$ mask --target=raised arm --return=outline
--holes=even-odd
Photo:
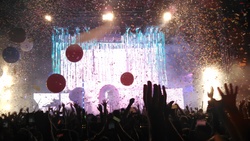
[[[162,87],[159,85],[154,84],[153,87],[151,82],[149,80],[148,83],[144,85],[143,92],[143,98],[145,106],[147,111],[149,122],[150,128],[150,132],[151,140],[154,141],[163,141],[172,140],[181,141],[183,140],[168,118],[173,102],[173,101],[168,104],[166,102],[167,94],[164,86]]]
[[[236,102],[236,98],[238,94],[238,88],[236,85],[234,89],[232,84],[226,84],[224,85],[225,89],[225,94],[219,87],[218,90],[222,98],[222,103],[224,110],[228,113],[233,124],[235,129],[235,133],[237,133],[240,139],[241,140],[246,141],[250,140],[249,135],[249,128],[248,123],[245,122],[238,109],[237,110]]]

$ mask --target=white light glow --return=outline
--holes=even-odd
[[[11,109],[11,105],[9,104],[5,104],[7,105],[4,105],[3,109],[6,111],[10,111]]]
[[[11,91],[10,90],[6,90],[6,91],[1,93],[1,99],[6,100],[10,100],[11,98]]]
[[[8,69],[5,65],[5,67],[3,67],[3,74],[0,78],[0,92],[2,92],[2,89],[5,87],[9,87],[13,84],[13,80],[12,75],[11,77],[8,73]]]
[[[169,12],[165,12],[163,16],[163,21],[166,22],[170,21],[172,18],[172,14]]]
[[[114,15],[113,13],[106,13],[105,15],[104,13],[102,17],[103,21],[113,21]]]
[[[50,15],[46,15],[44,16],[45,20],[46,20],[50,22],[52,21],[52,17]]]
[[[11,91],[9,88],[13,85],[14,81],[13,83],[13,77],[9,74],[8,67],[6,66],[4,66],[2,70],[3,70],[3,74],[0,78],[0,111],[3,112],[7,112],[11,110],[11,104],[10,106],[9,102],[11,99],[12,92]]]
[[[214,89],[214,93],[213,98],[217,100],[220,100],[221,98],[220,94],[218,93],[217,88],[218,87],[222,85],[221,80],[222,76],[222,72],[220,72],[217,68],[213,67],[209,67],[205,69],[203,73],[203,80],[204,88],[203,103],[203,105],[204,103],[203,108],[207,107],[207,102],[209,99],[207,95],[209,91],[210,92],[211,91],[211,87],[215,88]]]

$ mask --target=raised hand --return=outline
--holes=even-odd
[[[103,100],[102,103],[104,111],[103,118],[104,121],[108,120],[107,119],[108,112],[107,107],[107,102],[108,104],[107,100]]]
[[[102,105],[100,104],[99,103],[97,108],[100,113],[102,113]]]
[[[230,82],[229,87],[229,89],[227,84],[224,84],[225,90],[225,95],[219,87],[218,88],[219,94],[220,94],[222,98],[221,102],[222,100],[223,105],[226,110],[232,110],[232,108],[235,109],[236,107],[236,97],[238,93],[238,88],[239,87],[235,86],[234,90],[232,85]]]
[[[107,100],[103,100],[102,103],[103,106],[106,107],[107,107],[108,100],[107,102]]]
[[[208,111],[215,110],[219,110],[219,111],[223,110],[222,107],[222,101],[218,101],[213,98],[214,93],[214,89],[212,86],[210,92],[207,93],[207,94],[210,99],[208,102],[208,106],[207,109]]]
[[[228,117],[227,121],[228,121],[226,125],[230,125],[226,128],[228,128],[233,140],[250,140],[248,126],[247,128],[247,124],[244,120],[242,116],[240,116],[240,113],[236,106],[236,99],[238,92],[238,88],[236,85],[234,89],[232,83],[231,85],[230,83],[228,88],[228,84],[224,84],[225,89],[225,93],[224,94],[220,88],[218,88],[218,90],[222,98],[221,100],[223,108],[228,112],[226,113],[230,116],[230,120]]]
[[[242,109],[244,106],[246,101],[245,100],[241,100],[239,105],[239,109]]]
[[[152,83],[149,81],[144,85],[143,90],[143,98],[144,102],[147,112],[151,128],[151,130],[152,140],[157,141],[162,141],[167,140],[166,137],[167,136],[170,138],[174,138],[178,141],[178,140],[182,141],[183,140],[168,118],[168,116],[171,112],[172,108],[171,110],[172,105],[174,102],[172,101],[168,104],[166,103],[167,95],[166,91],[164,86],[162,86],[154,84],[152,88]]]
[[[129,102],[129,104],[131,104],[132,105],[135,101],[134,97],[133,99],[132,97]]]
[[[19,111],[19,116],[22,112],[23,114],[23,109],[22,107]]]
[[[29,107],[27,107],[26,110],[27,113],[29,113]]]
[[[160,86],[155,84],[153,87],[153,91],[155,92],[152,92],[152,84],[149,80],[147,83],[147,85],[145,84],[143,88],[143,96],[144,104],[145,104],[149,120],[151,126],[151,130],[152,140],[160,140],[160,139],[164,140],[165,136],[165,125],[164,127],[165,121],[165,115],[164,113],[166,104],[165,99],[166,101],[166,96],[162,95],[161,89]],[[165,92],[164,94],[166,94]]]
[[[152,84],[149,80],[147,84],[147,86],[145,83],[143,90],[143,97],[144,103],[148,112],[148,116],[151,118],[152,118],[157,115],[157,116],[161,116],[158,118],[163,118],[166,106],[166,93],[167,92],[163,92],[163,96],[162,93],[160,85],[158,85],[154,84],[153,88],[153,92],[152,89]],[[162,90],[164,91],[164,89]]]

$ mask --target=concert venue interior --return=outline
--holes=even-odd
[[[96,114],[98,104],[104,100],[108,101],[108,110],[112,111],[126,106],[130,98],[135,98],[135,102],[142,110],[143,106],[143,85],[149,80],[154,83],[164,85],[168,94],[167,101],[175,101],[182,108],[188,105],[205,109],[208,99],[207,94],[211,87],[223,87],[224,83],[232,82],[240,87],[239,99],[250,99],[248,94],[250,90],[249,75],[249,50],[250,46],[249,19],[249,12],[250,6],[249,2],[242,0],[235,1],[197,0],[73,0],[63,0],[57,1],[47,0],[43,1],[35,0],[8,0],[0,2],[0,50],[2,54],[0,61],[1,68],[0,95],[0,112],[17,111],[23,107],[28,107],[33,110],[43,109],[63,103],[68,104],[74,102],[81,104],[87,112]],[[61,80],[53,78],[54,74],[64,77],[66,83],[63,89],[54,85],[62,84]],[[82,54],[69,48],[71,45],[80,46]],[[216,99],[221,99],[216,90],[215,95]],[[58,90],[50,89],[50,85]],[[70,57],[79,60],[70,60]],[[24,41],[19,39],[24,36]]]

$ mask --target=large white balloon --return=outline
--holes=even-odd
[[[83,101],[84,89],[81,87],[77,87],[75,88],[71,91],[69,93],[69,99],[75,103],[76,103],[81,106],[83,106]]]
[[[102,100],[107,100],[108,102],[108,109],[111,111],[115,110],[120,109],[120,97],[118,89],[114,86],[110,84],[106,84],[108,85],[105,85],[100,89],[99,94],[99,103],[101,103],[104,101]]]
[[[26,52],[30,51],[33,47],[33,40],[29,38],[26,38],[24,42],[20,43],[21,50]]]

